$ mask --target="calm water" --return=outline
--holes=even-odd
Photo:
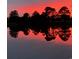
[[[9,35],[9,31],[8,33],[7,36],[8,34],[7,43],[8,43],[7,48],[8,50],[7,51],[8,57],[7,55],[8,58],[6,59],[71,59],[72,55],[72,48],[71,37],[67,42],[63,42],[61,39],[57,38],[56,39],[56,40],[49,41],[49,42],[44,39],[45,38],[41,36],[40,38],[40,35],[42,34],[40,34],[37,36],[32,35],[32,37],[30,33],[28,36],[23,35],[23,33],[21,32],[19,33],[18,38],[13,38]]]

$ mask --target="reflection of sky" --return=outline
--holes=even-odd
[[[27,40],[28,39],[28,40],[33,40],[36,39],[45,42],[46,41],[45,36],[42,35],[42,33],[39,33],[38,35],[34,35],[34,33],[31,30],[30,33],[28,35],[24,35],[24,33],[21,31],[18,33],[18,37],[17,38],[19,40],[19,39]],[[57,35],[55,40],[52,39],[52,41],[51,42],[55,44],[63,44],[63,45],[72,46],[72,35],[71,35],[67,41],[64,41]],[[9,28],[8,28],[8,39],[12,39],[11,35],[9,34]],[[72,28],[71,28],[72,29]],[[72,30],[71,30],[72,31]],[[72,33],[71,33],[72,34]]]
[[[8,40],[8,52],[7,50],[8,54],[8,59],[70,59],[72,56],[71,57],[72,53],[71,47],[66,46],[62,45],[55,45],[50,42],[44,42],[36,40],[28,40],[28,38],[25,42],[25,40]]]
[[[61,7],[65,5],[66,6],[71,10],[71,4],[72,6],[71,1],[72,0],[8,0],[8,15],[10,12],[11,11],[15,9],[18,10],[19,13],[22,14],[25,12],[29,12],[30,14],[34,12],[33,11],[37,10],[38,12],[42,12],[45,7],[48,6],[55,7],[56,9],[60,9]]]
[[[15,39],[16,38],[12,38],[9,34],[9,31],[8,34],[8,39],[7,37],[8,41],[7,42],[8,44],[7,49],[8,47],[7,53],[8,51],[8,59],[68,59],[72,57],[72,49],[71,44],[68,44],[68,42],[62,43],[62,40],[56,39],[57,40],[53,40],[49,42],[47,42],[42,36],[41,40],[40,38],[38,39],[39,34],[38,36],[33,36],[35,35],[31,36],[30,35],[26,36],[22,34],[24,33],[20,32],[18,36],[19,36],[19,37]]]

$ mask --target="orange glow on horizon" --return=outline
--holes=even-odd
[[[56,2],[46,3],[42,4],[44,3],[40,3],[40,5],[34,5],[26,6],[28,5],[24,6],[19,6],[17,7],[14,5],[7,6],[9,7],[8,11],[12,11],[14,9],[16,9],[20,15],[22,15],[27,12],[30,14],[31,14],[35,11],[39,11],[37,12],[42,13],[43,12],[45,7],[49,6],[56,9],[58,11],[61,7],[66,6],[69,8],[70,12],[72,12],[72,3],[71,2],[73,1],[69,0],[63,0],[63,3],[62,1],[60,2]],[[11,9],[12,7],[12,10]]]

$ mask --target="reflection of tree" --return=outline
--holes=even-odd
[[[8,22],[7,20],[7,25],[10,29],[10,35],[13,37],[17,37],[17,35],[19,31],[23,31],[25,35],[28,35],[29,33],[30,28],[36,36],[39,32],[40,32],[44,34],[45,34],[46,37],[44,38],[48,41],[52,41],[51,40],[56,38],[57,35],[59,35],[59,36],[63,41],[67,41],[71,34],[69,28],[72,27],[72,18],[70,16],[70,12],[67,7],[63,7],[59,10],[58,14],[55,9],[56,8],[46,7],[43,13],[42,11],[42,14],[40,14],[36,11],[32,14],[31,18],[28,13],[23,13],[25,14],[21,17],[19,16],[17,11],[15,10],[11,12],[9,17],[7,18]]]

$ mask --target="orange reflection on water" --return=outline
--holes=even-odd
[[[24,40],[35,40],[43,41],[46,42],[44,41],[49,42],[47,41],[46,41],[45,37],[46,36],[41,33],[36,34],[38,35],[34,35],[34,34],[30,29],[30,33],[27,35],[23,35],[25,34],[21,31],[19,32],[18,37],[19,39],[23,39],[24,37]],[[55,40],[51,39],[53,40],[49,41],[55,44],[61,44],[69,46],[72,46],[72,34],[67,41],[64,41],[57,35]],[[72,30],[71,29],[71,31],[72,31]],[[27,39],[27,38],[28,38],[29,39]]]

